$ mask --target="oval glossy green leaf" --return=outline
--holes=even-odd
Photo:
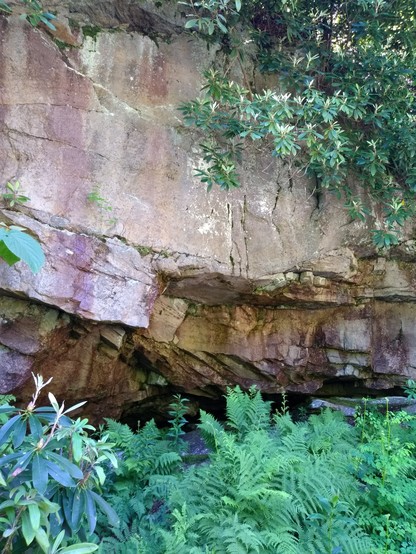
[[[36,530],[33,527],[31,523],[29,513],[25,510],[22,515],[22,533],[24,538],[27,545],[31,544],[35,537]]]
[[[72,530],[76,532],[79,528],[84,510],[85,502],[85,498],[81,489],[77,488],[74,492],[73,496],[70,525]]]
[[[32,464],[32,480],[34,488],[42,495],[45,493],[47,487],[48,479],[48,473],[46,465],[46,460],[39,454],[35,454]]]
[[[13,417],[0,428],[0,446],[5,443],[16,425],[17,425],[22,416],[19,414]]]
[[[119,517],[115,511],[103,498],[93,491],[89,491],[92,498],[99,508],[104,512],[108,519],[110,525],[115,526],[119,526]]]
[[[36,531],[39,529],[40,525],[40,512],[39,508],[37,504],[30,504],[28,507],[30,522],[34,530]]]
[[[58,550],[58,554],[89,554],[98,550],[98,545],[96,545],[92,543],[80,543],[78,544],[65,547],[64,547]]]
[[[26,421],[22,417],[14,427],[13,431],[12,440],[14,448],[16,449],[21,446],[26,436],[26,430],[27,426]]]
[[[38,543],[41,548],[45,554],[48,552],[49,548],[50,545],[48,536],[43,528],[39,528],[36,532],[35,536]]]
[[[36,415],[32,414],[28,417],[29,422],[29,426],[32,437],[37,441],[42,437],[43,433],[43,428],[41,423],[39,419]]]
[[[102,485],[103,485],[106,479],[104,471],[102,467],[97,465],[93,467],[98,477],[101,486]]]
[[[192,28],[198,26],[198,20],[194,19],[193,19],[186,21],[185,28],[187,29]]]
[[[66,470],[69,475],[76,479],[83,479],[84,475],[81,469],[74,464],[69,461],[64,457],[52,452],[48,452],[48,456],[52,459],[64,469]]]
[[[38,272],[44,264],[45,258],[43,251],[38,241],[37,241],[28,234],[22,231],[14,229],[8,229],[2,239],[8,250],[25,262],[34,273]]]
[[[90,536],[94,532],[97,522],[97,515],[96,510],[95,503],[91,495],[89,489],[84,491],[85,496],[86,512],[89,530]]]
[[[59,483],[65,487],[75,487],[76,485],[70,475],[58,465],[46,459],[45,463],[47,471],[52,478]]]
[[[72,446],[73,457],[75,462],[79,462],[81,460],[82,454],[82,438],[79,433],[74,433],[71,438]]]

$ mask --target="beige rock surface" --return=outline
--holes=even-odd
[[[216,397],[230,384],[255,384],[271,394],[285,389],[309,393],[339,381],[367,390],[401,384],[416,371],[416,338],[413,328],[416,295],[415,242],[407,239],[395,252],[376,259],[368,229],[350,221],[339,199],[326,194],[317,194],[314,183],[257,149],[245,153],[240,168],[242,187],[228,194],[215,190],[208,194],[192,173],[201,162],[197,136],[183,127],[178,105],[198,95],[202,73],[219,54],[183,32],[177,15],[158,12],[150,3],[60,0],[56,2],[61,24],[55,37],[76,47],[60,49],[43,30],[34,30],[17,18],[0,16],[0,185],[16,177],[30,200],[20,211],[2,210],[2,216],[27,228],[42,241],[48,262],[38,275],[32,275],[22,263],[10,268],[0,262],[0,390],[18,390],[21,399],[31,388],[30,371],[39,371],[54,376],[55,393],[73,399],[89,398],[91,415],[119,415],[166,393],[166,383],[192,393]],[[87,199],[94,190],[102,201]]]

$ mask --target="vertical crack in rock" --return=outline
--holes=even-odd
[[[278,182],[276,182],[277,189],[275,197],[275,199],[271,214],[271,222],[274,228],[279,235],[280,233],[279,227],[278,225],[275,221],[275,217],[277,208],[278,201],[279,199],[280,193],[282,189],[281,184],[280,186]]]
[[[315,200],[316,203],[315,206],[311,212],[310,219],[311,219],[317,215],[315,212],[319,213],[322,208],[323,204],[323,195],[319,179],[315,174],[315,185],[311,195]]]
[[[247,200],[247,196],[248,195],[244,194],[243,201],[243,210],[241,220],[241,224],[243,232],[243,237],[245,249],[245,253],[246,259],[245,261],[246,267],[245,269],[246,277],[248,276],[250,267],[249,264],[248,241],[250,237],[248,238],[246,225],[248,212]]]
[[[238,264],[239,277],[242,275],[242,258],[241,253],[238,242],[235,238],[234,235],[235,230],[232,206],[227,202],[227,210],[228,218],[230,223],[231,237],[230,261],[232,266],[232,274],[235,275],[236,264]],[[238,260],[236,257],[237,254]]]

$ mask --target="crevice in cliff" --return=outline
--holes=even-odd
[[[250,268],[249,261],[248,241],[249,241],[246,224],[247,224],[248,209],[247,200],[247,195],[244,194],[243,199],[243,203],[241,221],[241,225],[243,234],[243,238],[245,249],[245,271],[246,277],[248,277]]]
[[[311,195],[315,200],[315,205],[311,212],[310,216],[310,220],[311,219],[317,215],[321,210],[323,206],[323,194],[319,178],[317,175],[314,175],[315,184],[313,189]]]
[[[14,140],[11,135],[14,134],[31,139],[40,140],[53,143],[59,144],[83,152],[95,155],[99,157],[108,161],[112,161],[109,158],[98,152],[93,150],[85,149],[79,147],[75,145],[65,141],[60,140],[56,138],[50,138],[46,136],[37,135],[26,132],[21,130],[15,129],[5,125],[6,133],[8,134],[9,142]]]
[[[240,248],[238,242],[234,236],[235,230],[233,213],[232,206],[227,202],[227,209],[228,217],[230,222],[231,244],[230,255],[229,255],[232,268],[232,272],[234,276],[235,272],[235,266],[238,262],[238,266],[239,276],[243,275],[242,274],[242,258]],[[235,250],[238,257],[238,261],[233,254]]]
[[[278,225],[275,220],[276,215],[277,216],[276,212],[279,199],[282,188],[277,182],[276,185],[277,189],[276,191],[274,203],[271,213],[271,224],[278,234],[280,234],[279,226]]]

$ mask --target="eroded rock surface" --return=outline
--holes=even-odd
[[[220,56],[218,52],[184,33],[179,14],[158,11],[149,2],[55,1],[59,13],[58,44],[42,30],[35,30],[17,18],[0,16],[0,149],[0,185],[15,176],[31,201],[16,211],[3,206],[2,219],[27,227],[43,244],[48,262],[38,275],[32,275],[22,263],[10,268],[0,263],[0,391],[16,391],[21,399],[29,394],[32,371],[54,376],[54,392],[63,399],[89,399],[89,412],[97,418],[104,414],[116,417],[152,403],[175,387],[190,394],[218,397],[227,385],[254,383],[269,394],[287,390],[310,393],[343,381],[367,390],[390,388],[416,375],[416,336],[412,326],[416,315],[416,242],[409,236],[386,258],[376,257],[368,229],[350,221],[339,199],[317,192],[315,184],[258,150],[246,153],[241,166],[242,188],[228,194],[215,190],[208,194],[192,173],[200,162],[196,136],[183,126],[177,106],[196,96],[201,84],[201,72]]]

